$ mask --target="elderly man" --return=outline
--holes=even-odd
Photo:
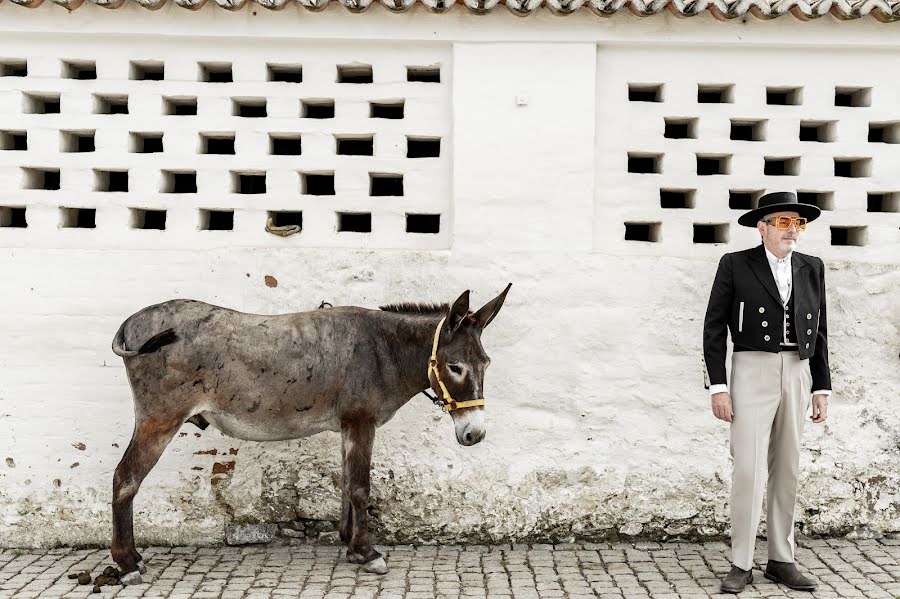
[[[739,593],[751,581],[755,541],[761,510],[764,484],[767,488],[768,561],[764,576],[796,590],[814,590],[817,584],[800,573],[794,563],[794,515],[799,464],[800,441],[805,415],[812,402],[811,422],[820,423],[827,418],[827,402],[831,387],[828,361],[824,265],[821,259],[794,251],[805,226],[821,214],[816,206],[799,203],[794,192],[779,192],[762,195],[757,208],[742,215],[737,223],[758,229],[763,244],[754,248],[724,255],[719,263],[705,316],[703,346],[713,414],[731,426],[731,453],[734,465],[730,506],[732,530],[732,569],[721,585],[722,592]],[[729,328],[733,343],[731,386],[726,385],[726,341]]]

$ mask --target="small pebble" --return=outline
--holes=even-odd
[[[101,591],[100,586],[97,586],[95,585],[92,590],[93,593],[100,593]]]
[[[78,575],[78,585],[87,585],[91,583],[91,576],[89,572],[84,572]]]

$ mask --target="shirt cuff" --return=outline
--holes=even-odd
[[[713,394],[724,392],[728,392],[728,388],[727,384],[714,384],[709,387],[710,396],[715,395]]]
[[[813,392],[813,395],[823,395],[828,396],[831,394],[831,390],[819,390]]]

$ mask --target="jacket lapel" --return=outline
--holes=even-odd
[[[800,305],[798,303],[805,294],[807,285],[798,283],[806,280],[807,275],[805,269],[810,265],[801,254],[795,251],[792,256],[792,292],[795,296],[795,305]]]
[[[764,247],[761,243],[750,255],[751,257],[750,265],[754,273],[762,285],[773,297],[780,305],[782,303],[773,274],[766,258]]]

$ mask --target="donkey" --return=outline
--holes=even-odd
[[[192,300],[174,300],[147,307],[128,318],[119,328],[112,345],[113,352],[123,357],[134,401],[135,423],[132,439],[114,473],[112,501],[113,527],[111,555],[123,573],[124,584],[139,584],[146,569],[134,543],[132,505],[141,484],[185,421],[204,429],[210,425],[229,436],[244,440],[269,441],[303,438],[323,431],[342,432],[342,508],[338,534],[347,547],[347,559],[371,573],[386,574],[387,564],[369,539],[367,513],[370,491],[370,470],[375,429],[388,421],[411,398],[430,389],[438,395],[428,397],[452,416],[458,443],[469,447],[485,438],[483,388],[485,371],[490,362],[480,342],[483,329],[494,319],[504,302],[511,285],[474,313],[469,310],[469,291],[464,291],[452,305],[394,304],[375,310],[353,307],[336,307],[282,315],[251,315]]]

